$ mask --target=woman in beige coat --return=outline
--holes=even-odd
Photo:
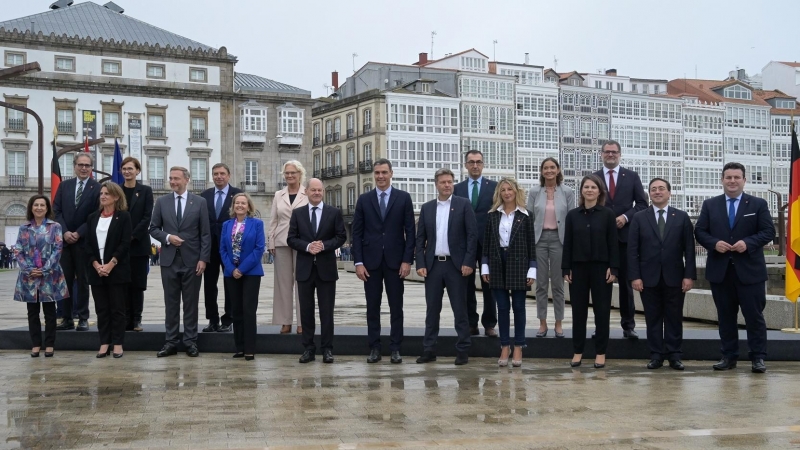
[[[272,324],[282,325],[281,333],[286,334],[292,331],[293,316],[292,305],[294,300],[296,313],[297,333],[301,335],[299,297],[297,291],[295,276],[296,252],[287,245],[287,237],[292,210],[308,205],[308,201],[303,184],[307,172],[299,161],[292,160],[283,164],[283,175],[288,186],[276,192],[272,203],[270,224],[268,234],[268,250],[274,257],[274,279],[273,312]]]

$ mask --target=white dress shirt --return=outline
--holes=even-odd
[[[77,198],[77,195],[78,189],[81,183],[83,183],[83,186],[84,192],[89,178],[87,177],[88,178],[82,180],[78,177],[76,177],[75,194],[75,198]]]
[[[101,259],[100,264],[105,264],[105,260],[103,262],[104,252],[108,232],[113,216],[109,217],[104,217],[100,216],[96,229],[96,236],[98,245],[99,253]]]
[[[323,208],[323,202],[322,201],[316,206],[308,202],[308,207],[309,219],[311,222],[312,218],[313,212],[312,208],[316,207],[317,227],[314,231],[315,235],[318,230],[320,222],[321,216],[321,212]],[[309,252],[310,244],[309,244],[306,249],[307,252]]]
[[[452,194],[447,200],[443,201],[437,199],[436,220],[436,242],[434,254],[436,256],[450,256],[450,252],[448,240],[448,235],[449,217],[451,206]]]
[[[659,208],[654,205],[653,204],[655,219],[656,219],[656,223],[658,223],[659,217]],[[664,210],[663,217],[666,224],[667,218],[669,205],[665,205],[662,209]]]
[[[184,191],[182,194],[178,194],[173,191],[174,205],[177,218],[178,208],[178,197],[181,196],[181,212],[185,214],[186,207],[186,203],[188,195],[188,191]],[[166,239],[166,245],[170,245],[170,238],[171,234],[167,234]]]
[[[526,215],[529,215],[527,210],[518,206],[515,210],[508,214],[505,213],[502,205],[495,210],[501,212],[501,218],[498,231],[499,233],[499,243],[502,248],[507,248],[509,244],[515,215],[517,211]],[[529,268],[526,277],[534,279],[536,278],[536,268]],[[488,264],[481,264],[481,275],[489,275],[489,268]]]

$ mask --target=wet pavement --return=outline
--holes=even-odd
[[[96,359],[90,352],[57,352],[54,358],[30,358],[25,352],[0,352],[0,418],[0,449],[127,448],[207,449],[216,448],[356,449],[396,448],[469,449],[488,448],[560,448],[683,449],[690,448],[781,449],[800,448],[800,393],[796,379],[800,363],[770,363],[767,375],[753,375],[743,363],[737,370],[721,373],[711,371],[709,362],[687,362],[687,371],[645,370],[643,361],[610,361],[606,369],[569,368],[564,360],[525,359],[522,368],[498,368],[494,359],[471,359],[469,365],[456,367],[450,357],[428,365],[417,365],[408,357],[403,365],[365,363],[363,357],[337,357],[335,364],[298,364],[295,356],[258,355],[255,361],[232,360],[229,355],[206,354],[191,359],[182,354],[159,360],[150,353],[127,352],[122,359]]]

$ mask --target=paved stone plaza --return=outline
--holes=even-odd
[[[610,359],[605,370],[569,368],[566,360],[526,359],[521,369],[497,368],[495,359],[471,358],[468,366],[456,367],[448,357],[428,365],[414,365],[415,350],[407,349],[403,365],[365,364],[363,356],[336,356],[335,364],[297,364],[297,355],[257,355],[255,362],[230,359],[230,354],[204,353],[197,359],[182,354],[158,360],[151,352],[126,352],[124,359],[96,359],[93,352],[57,351],[55,358],[30,358],[25,351],[0,351],[0,418],[0,449],[98,448],[241,449],[428,448],[661,448],[800,448],[800,395],[796,381],[800,363],[770,362],[767,376],[751,375],[748,363],[731,372],[713,373],[709,361],[686,361],[687,371],[645,370],[643,361]],[[352,273],[339,272],[336,324],[364,326],[363,288]],[[25,327],[24,306],[10,300],[16,271],[0,272],[0,328]],[[408,282],[406,293],[406,325],[420,327],[424,319],[423,284]],[[158,268],[154,268],[146,298],[145,323],[162,323],[163,311]],[[272,266],[268,266],[262,287],[258,323],[268,324],[271,318]],[[534,300],[528,301],[529,333],[536,327]],[[689,322],[687,328],[714,328],[708,324]],[[442,322],[453,321],[446,307]],[[643,334],[645,322],[637,316]],[[564,328],[571,327],[569,314]]]

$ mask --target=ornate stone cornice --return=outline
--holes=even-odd
[[[39,45],[47,45],[78,48],[83,51],[100,50],[115,50],[122,53],[154,55],[171,58],[211,60],[228,63],[235,63],[237,58],[228,54],[225,46],[221,47],[217,50],[211,49],[207,50],[168,45],[163,47],[158,44],[152,45],[145,43],[121,41],[116,41],[112,38],[108,40],[101,38],[94,39],[89,37],[69,36],[65,34],[59,35],[52,33],[46,35],[40,31],[34,34],[27,30],[21,33],[18,29],[9,30],[0,26],[0,40],[24,44]]]

